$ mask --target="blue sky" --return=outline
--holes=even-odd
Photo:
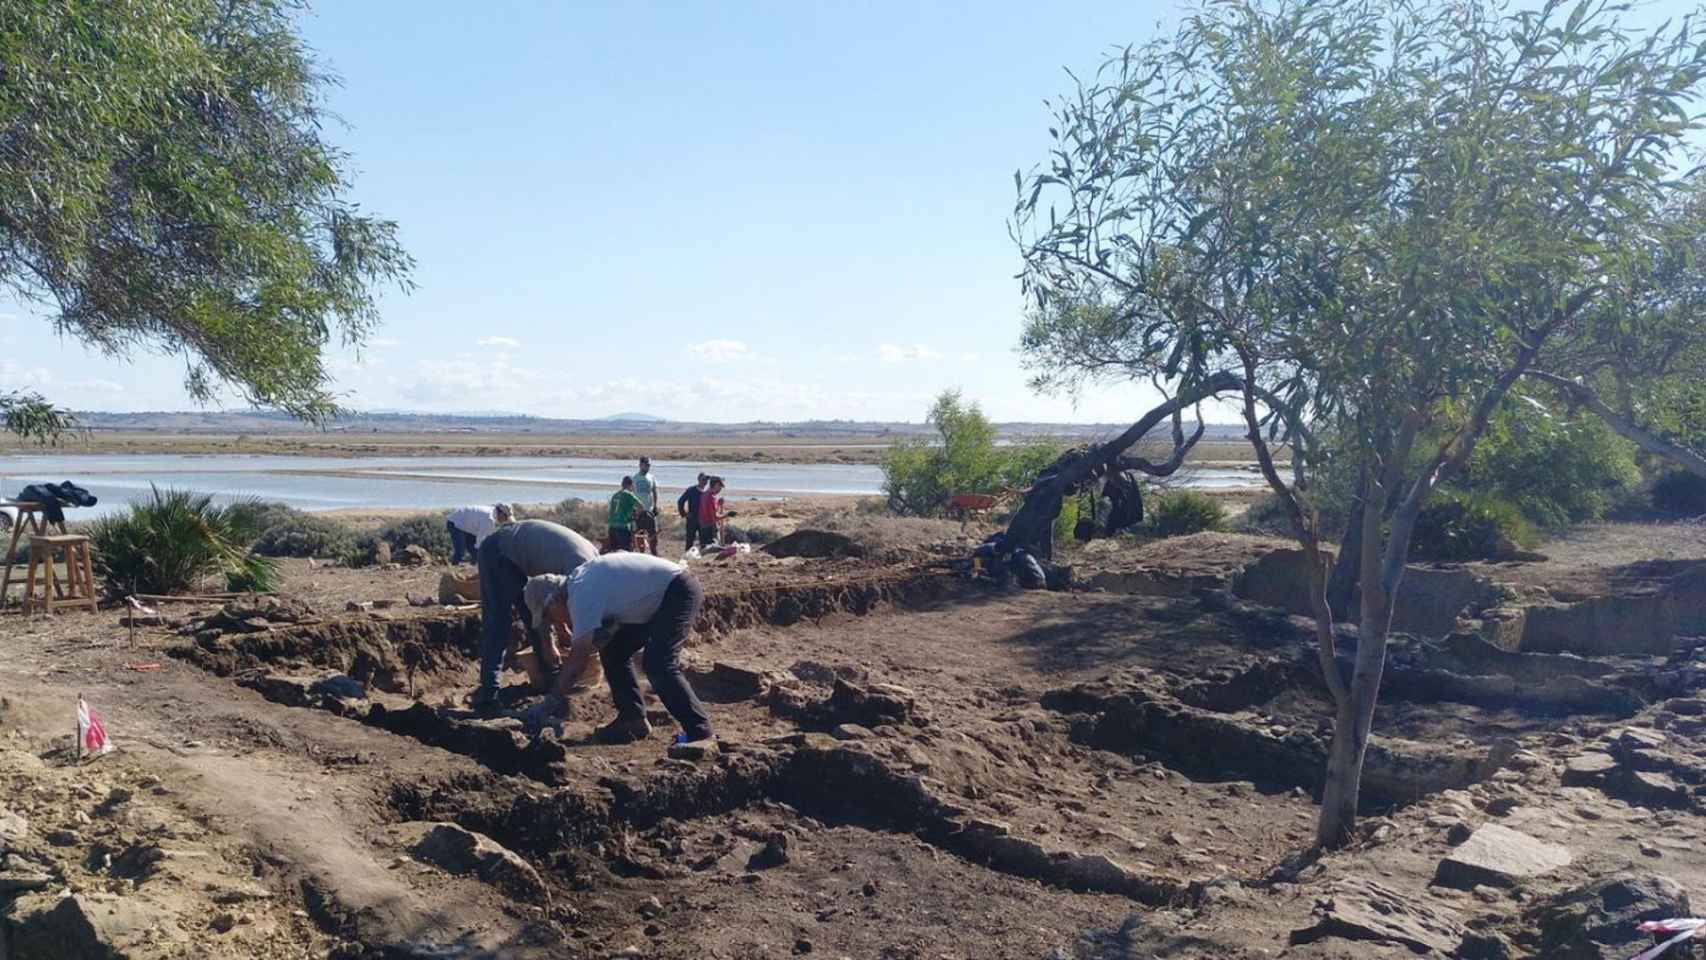
[[[1070,89],[1063,67],[1088,73],[1111,47],[1151,37],[1160,9],[1143,4],[1042,2],[488,3],[321,0],[301,22],[305,36],[344,83],[328,100],[346,124],[326,133],[351,154],[358,202],[397,221],[418,265],[416,292],[384,296],[384,326],[361,356],[339,352],[332,363],[351,407],[440,411],[499,410],[587,418],[629,410],[692,420],[919,419],[936,391],[959,386],[997,419],[1132,420],[1151,397],[1138,387],[1092,389],[1081,398],[1032,395],[1014,350],[1021,323],[1017,254],[1006,233],[1014,170],[1041,161],[1048,147],[1045,99]],[[187,409],[180,359],[142,355],[125,364],[55,339],[30,307],[0,306],[0,381],[83,409]]]

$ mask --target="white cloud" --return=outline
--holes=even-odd
[[[503,336],[491,336],[479,338],[477,342],[478,346],[494,347],[517,348],[521,346],[520,341],[514,338]]]
[[[687,350],[713,363],[728,363],[754,358],[755,354],[747,344],[739,340],[725,339],[715,339],[689,345]]]
[[[79,378],[65,379],[45,367],[37,366],[26,368],[12,361],[0,362],[0,381],[7,385],[42,393],[47,399],[62,404],[77,405],[79,395],[94,393],[111,395],[123,393],[127,390],[123,384],[103,378]]]
[[[647,379],[627,378],[595,382],[565,380],[559,372],[514,365],[510,357],[500,356],[492,360],[436,359],[418,361],[410,376],[388,379],[401,406],[443,412],[473,409],[503,409],[556,418],[590,418],[630,409],[684,421],[794,420],[848,416],[850,408],[877,419],[914,417],[929,405],[929,391],[870,392],[837,390],[818,383],[792,383],[768,377],[745,376]]]
[[[923,361],[941,359],[941,353],[923,344],[901,345],[883,344],[878,347],[879,356],[884,363],[895,364],[913,361]]]
[[[374,348],[383,349],[395,348],[401,345],[402,341],[396,338],[382,337],[376,337],[367,341],[368,345]]]
[[[979,354],[975,353],[966,353],[960,356],[961,361],[967,363],[973,363],[979,361]]]

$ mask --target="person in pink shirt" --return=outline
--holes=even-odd
[[[699,499],[699,526],[702,547],[713,542],[720,543],[722,538],[721,524],[723,517],[721,492],[724,488],[724,483],[721,477],[713,476]]]

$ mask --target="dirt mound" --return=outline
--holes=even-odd
[[[845,534],[822,530],[803,528],[761,548],[762,552],[778,558],[798,557],[820,559],[864,556],[864,547]]]
[[[962,533],[960,524],[950,521],[921,518],[858,514],[822,514],[801,522],[800,529],[843,536],[859,548],[859,554],[845,554],[883,563],[897,563],[937,556],[963,556],[985,535],[975,526]]]

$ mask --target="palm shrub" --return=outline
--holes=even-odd
[[[1221,529],[1225,523],[1225,510],[1218,500],[1197,491],[1181,489],[1166,492],[1154,500],[1149,509],[1149,526],[1156,536],[1165,538]]]
[[[176,594],[191,591],[211,576],[224,576],[227,588],[264,590],[271,587],[276,570],[272,561],[248,551],[242,511],[214,504],[212,495],[152,487],[150,499],[130,505],[128,511],[94,521],[88,530],[95,551],[94,565],[113,595],[139,594]]]
[[[1417,516],[1409,550],[1409,560],[1452,562],[1490,559],[1498,556],[1509,546],[1528,548],[1536,542],[1534,531],[1519,507],[1506,500],[1447,489],[1439,491]]]

